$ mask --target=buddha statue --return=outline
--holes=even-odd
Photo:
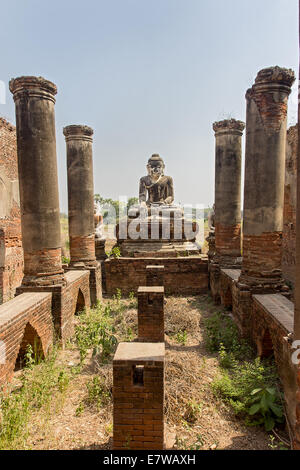
[[[139,188],[139,201],[142,206],[161,205],[172,205],[174,200],[174,191],[172,178],[164,175],[165,164],[162,158],[157,154],[152,155],[148,161],[147,167],[148,175],[141,178]]]

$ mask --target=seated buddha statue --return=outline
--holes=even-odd
[[[162,158],[157,154],[153,154],[148,161],[147,168],[148,175],[141,178],[139,188],[139,201],[142,206],[161,205],[172,205],[174,200],[174,194],[173,181],[171,177],[164,175],[165,164]]]

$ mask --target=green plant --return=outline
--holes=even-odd
[[[30,417],[38,410],[42,411],[42,417],[46,422],[49,417],[52,410],[62,406],[64,397],[68,386],[69,380],[67,380],[68,371],[65,366],[61,365],[56,362],[57,354],[57,349],[53,349],[46,359],[38,364],[34,364],[34,356],[33,349],[31,346],[27,348],[25,355],[25,367],[22,372],[21,379],[21,387],[16,390],[9,393],[0,392],[0,450],[9,449],[26,449],[26,444],[28,436],[28,425]]]
[[[183,450],[200,450],[203,448],[205,441],[201,434],[198,434],[197,437],[196,441],[190,444],[188,444],[187,439],[181,439],[176,436],[176,445],[178,449]]]
[[[185,329],[184,331],[180,331],[176,334],[175,338],[178,343],[184,345],[186,345],[187,341],[187,333]]]
[[[82,415],[84,411],[84,405],[82,401],[76,409],[75,412],[76,417],[78,417]]]
[[[192,424],[196,422],[199,416],[202,412],[203,405],[198,403],[194,400],[192,400],[188,402],[184,415],[185,420],[189,423],[193,423]]]
[[[259,424],[264,424],[266,431],[272,430],[277,422],[282,423],[284,420],[284,415],[282,405],[276,402],[278,401],[278,395],[276,389],[272,387],[266,387],[262,388],[257,388],[251,392],[251,397],[252,397],[249,401],[251,405],[247,411],[250,416],[257,416]]]
[[[91,405],[95,405],[99,409],[109,403],[111,399],[111,393],[104,381],[100,376],[96,376],[86,384],[88,392],[88,397],[86,402]]]
[[[281,396],[276,387],[278,379],[275,366],[268,361],[262,361],[258,358],[253,361],[248,361],[240,362],[234,361],[230,370],[221,369],[221,374],[212,384],[213,391],[224,398],[231,406],[236,414],[245,418],[246,425],[259,425],[264,424],[266,430],[271,430],[276,423],[282,423],[284,419],[283,409],[281,403]]]
[[[208,318],[204,320],[205,340],[207,349],[211,352],[221,352],[222,356],[223,364],[231,365],[233,359],[239,360],[253,357],[253,350],[248,343],[244,339],[240,339],[237,326],[233,321],[231,317],[220,312],[216,312]],[[231,357],[224,358],[226,352],[230,353]]]
[[[66,264],[69,265],[70,263],[70,258],[65,256],[62,256],[62,264]]]
[[[91,309],[88,313],[79,316],[79,323],[76,327],[75,332],[76,343],[79,349],[80,355],[80,361],[82,364],[87,355],[89,349],[93,349],[93,356],[100,354],[101,360],[103,363],[114,351],[117,344],[117,340],[114,334],[115,333],[115,329],[113,325],[110,304],[104,307],[100,304],[95,309]]]
[[[119,247],[117,246],[115,246],[111,251],[107,252],[106,251],[106,256],[109,258],[114,258],[119,259],[121,256],[121,251]]]

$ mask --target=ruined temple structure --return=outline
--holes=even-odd
[[[16,128],[0,117],[0,304],[13,298],[15,294],[16,289],[21,283],[23,276],[23,258],[20,211],[17,155]]]
[[[246,123],[231,118],[213,124],[216,142],[215,161],[215,209],[210,221],[209,256],[205,256],[196,242],[197,224],[191,218],[187,220],[181,207],[174,205],[174,187],[172,177],[164,175],[165,163],[156,153],[147,161],[148,174],[140,179],[138,205],[132,208],[127,217],[121,217],[117,229],[117,239],[121,257],[104,259],[104,245],[102,237],[95,244],[95,229],[100,219],[95,217],[92,155],[93,129],[83,125],[69,125],[63,131],[66,142],[69,214],[70,262],[68,266],[62,266],[55,132],[55,98],[57,91],[55,84],[40,77],[21,77],[11,80],[10,87],[16,105],[16,129],[1,118],[0,125],[0,321],[0,386],[5,385],[12,377],[16,367],[22,366],[26,347],[30,344],[44,358],[57,338],[63,345],[74,333],[74,315],[101,299],[101,268],[106,276],[106,295],[113,295],[119,288],[125,295],[135,290],[138,300],[138,341],[119,344],[113,362],[113,449],[166,449],[166,434],[164,422],[164,372],[165,368],[164,321],[165,294],[182,295],[206,294],[210,288],[214,300],[231,310],[241,336],[250,339],[260,357],[274,355],[283,389],[288,420],[295,448],[300,449],[300,371],[292,361],[293,339],[300,339],[300,268],[300,222],[296,218],[296,206],[300,204],[300,172],[297,161],[299,127],[287,128],[287,111],[288,99],[295,77],[292,71],[276,66],[261,70],[246,95],[247,111]],[[246,127],[244,206],[241,208],[242,138]]]
[[[94,253],[92,160],[91,151],[91,132],[84,126],[68,128],[68,160],[85,179],[87,187],[69,191],[72,225],[72,257],[70,266],[65,272],[62,267],[56,150],[54,105],[57,88],[53,83],[41,77],[26,76],[10,80],[10,88],[16,105],[16,129],[1,119],[0,137],[1,149],[0,171],[1,191],[0,243],[1,277],[0,291],[2,298],[7,301],[0,306],[0,340],[1,350],[0,373],[0,386],[10,379],[16,366],[21,363],[28,343],[43,356],[47,354],[56,336],[64,344],[74,331],[74,315],[91,305],[101,298],[101,274]],[[69,185],[78,185],[75,172],[68,168]],[[80,215],[85,218],[88,232],[81,230]],[[74,202],[79,209],[79,216],[74,207]]]
[[[199,294],[207,292],[208,286],[208,272],[207,257],[201,254],[200,248],[196,242],[198,223],[186,219],[182,208],[173,204],[174,198],[173,178],[164,175],[164,162],[159,155],[155,154],[150,157],[147,165],[148,175],[140,179],[139,192],[140,204],[131,208],[127,217],[123,218],[117,226],[117,238],[122,256],[118,259],[109,259],[105,261],[106,288],[107,294],[114,294],[119,287],[125,295],[132,291],[137,292],[138,288],[146,285],[146,269],[148,265],[164,266],[164,284],[165,292],[169,294]]]
[[[242,257],[238,263],[223,264],[219,262],[218,245],[218,210],[226,205],[223,199],[230,199],[230,206],[233,212],[237,206],[222,190],[222,185],[217,183],[222,177],[216,174],[216,257],[209,260],[211,289],[215,299],[231,310],[241,335],[250,339],[257,350],[258,356],[265,357],[274,354],[284,393],[287,415],[291,431],[295,431],[296,419],[296,403],[299,392],[296,377],[296,368],[292,360],[292,343],[294,324],[293,288],[295,284],[295,243],[297,127],[287,130],[287,111],[288,99],[295,76],[292,71],[275,66],[262,70],[258,73],[254,85],[247,92],[246,146],[242,243]],[[220,170],[218,149],[216,155],[216,172]],[[215,263],[221,266],[216,279]],[[221,245],[226,243],[226,236],[221,235]],[[233,244],[238,230],[230,237]],[[232,227],[237,221],[232,212]]]

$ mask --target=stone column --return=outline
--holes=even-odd
[[[45,286],[62,284],[64,280],[64,274],[62,269],[61,254],[60,218],[59,203],[56,152],[55,121],[54,108],[57,89],[53,83],[41,77],[26,76],[10,80],[9,86],[14,98],[16,109],[16,121],[20,199],[22,226],[22,238],[24,253],[24,276],[22,286]]]
[[[216,257],[221,266],[235,265],[240,261],[241,251],[241,169],[242,147],[242,137],[245,126],[243,122],[232,119],[213,123],[213,128],[215,132],[216,142],[215,173],[215,243]]]
[[[240,283],[259,288],[274,290],[280,290],[283,283],[281,267],[284,190],[286,144],[287,126],[287,113],[288,97],[291,91],[291,87],[295,80],[294,71],[277,67],[265,68],[259,72],[252,88],[248,90],[246,95],[247,105],[246,149],[245,166],[244,207],[243,234],[243,262]]]
[[[90,127],[81,125],[69,125],[62,130],[65,136],[67,151],[67,166],[68,188],[69,240],[70,238],[70,248],[71,266],[81,263],[87,266],[93,266],[97,265],[95,254],[94,204],[93,162],[92,155],[92,140],[93,131]]]

